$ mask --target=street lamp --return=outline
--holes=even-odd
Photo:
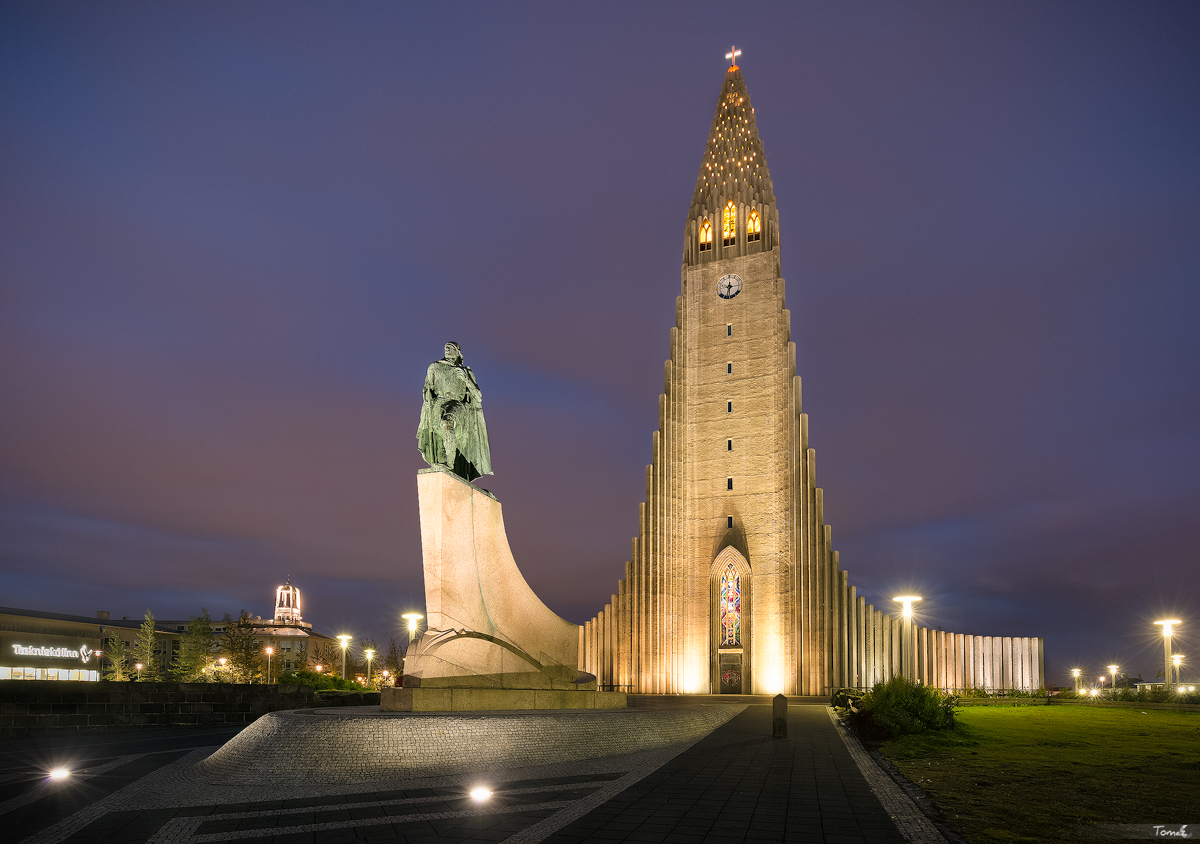
[[[224,670],[228,661],[227,657],[222,657],[218,659],[222,670]]]
[[[341,678],[345,681],[346,663],[346,650],[350,641],[353,637],[349,635],[339,635],[337,637],[341,644],[342,652],[342,665]]]
[[[315,667],[315,671],[319,674],[323,672],[323,665],[319,664],[318,663]]]
[[[268,669],[267,684],[271,684],[271,663],[273,652],[273,648],[268,646],[264,649],[268,657]]]
[[[139,662],[135,664],[138,673],[137,676],[138,681],[140,682],[141,676],[141,672],[143,668],[143,664]]]
[[[1175,669],[1175,681],[1177,685],[1180,683],[1180,669],[1183,658],[1183,655],[1175,654],[1171,657],[1173,666]]]
[[[1163,625],[1164,647],[1164,688],[1169,687],[1169,682],[1171,662],[1172,648],[1171,644],[1172,640],[1173,626],[1181,622],[1177,619],[1171,620],[1160,620],[1153,623]]]
[[[1111,690],[1115,693],[1116,688],[1117,676],[1119,665],[1113,664],[1107,666],[1110,673],[1111,682],[1110,683]]]
[[[912,604],[923,599],[918,596],[900,596],[892,598],[894,601],[903,605],[903,613],[901,661],[901,674],[910,682],[914,681],[915,663],[913,649]]]
[[[1079,693],[1080,687],[1081,669],[1076,668],[1071,670],[1071,672],[1075,682],[1075,689],[1076,693]]]
[[[424,616],[418,613],[406,613],[401,616],[407,623],[410,644],[415,637],[417,632],[417,624]]]
[[[371,682],[371,662],[375,652],[373,649],[367,649],[363,651],[366,658],[368,670],[367,679],[367,685],[370,686]]]

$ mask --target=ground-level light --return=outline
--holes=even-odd
[[[62,780],[70,776],[70,772],[67,768],[59,767],[51,770],[48,775],[50,780]]]
[[[480,786],[471,790],[470,795],[472,799],[478,802],[481,802],[488,799],[493,793],[485,787]]]

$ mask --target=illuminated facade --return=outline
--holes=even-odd
[[[119,637],[131,651],[143,619],[110,620],[108,612],[97,612],[96,618],[13,608],[0,608],[0,680],[74,680],[95,681],[100,680],[106,657],[102,654],[106,641]],[[155,627],[157,642],[155,656],[162,668],[167,667],[179,647],[179,634],[159,623]]]
[[[823,513],[823,491],[815,485],[815,453],[810,447],[780,262],[779,223],[771,179],[742,73],[735,65],[726,73],[686,221],[681,281],[652,452],[631,558],[611,602],[581,629],[581,666],[605,685],[642,693],[779,693],[823,696],[842,686],[867,686],[900,671],[901,619],[865,603],[841,569]],[[1042,684],[1041,639],[982,637],[915,629],[912,638],[917,679],[943,687],[1036,688]],[[720,221],[722,239],[714,242],[714,222]]]

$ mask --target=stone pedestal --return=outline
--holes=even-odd
[[[499,502],[494,497],[442,468],[429,468],[417,473],[428,628],[410,647],[405,660],[404,688],[389,690],[382,708],[394,711],[466,711],[505,709],[624,708],[625,694],[597,692],[594,676],[579,671],[579,626],[557,616],[538,599],[521,574],[509,548]]]
[[[450,687],[436,688],[419,687],[415,688],[383,688],[381,707],[382,711],[417,712],[450,712],[536,710],[621,709],[627,706],[626,693],[602,692],[594,690],[570,690]]]

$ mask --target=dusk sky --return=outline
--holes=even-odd
[[[425,368],[455,339],[483,389],[495,474],[478,482],[499,496],[517,565],[548,606],[575,623],[590,618],[616,588],[637,526],[679,280],[685,218],[731,44],[737,44],[779,203],[783,271],[827,520],[851,583],[886,612],[892,595],[915,590],[925,624],[978,635],[1045,636],[1049,680],[1067,684],[1073,665],[1100,675],[1109,661],[1151,679],[1162,660],[1154,619],[1183,618],[1176,649],[1200,664],[1200,5],[1194,2],[508,3],[38,3],[0,5],[0,605],[86,615],[269,614],[275,586],[290,574],[318,631],[401,639],[399,613],[423,607],[415,442]]]

